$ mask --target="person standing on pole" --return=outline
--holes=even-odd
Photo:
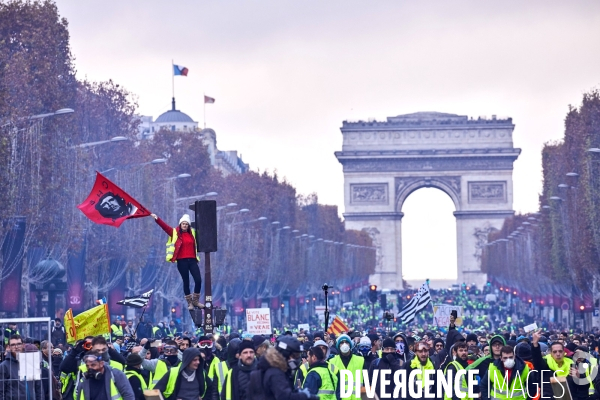
[[[183,280],[183,287],[186,301],[188,305],[188,310],[192,311],[195,308],[204,308],[203,304],[199,303],[202,280],[198,264],[199,260],[196,247],[196,230],[191,227],[191,222],[189,214],[184,214],[181,218],[177,227],[173,228],[168,225],[155,214],[150,214],[159,226],[169,235],[169,239],[166,244],[166,262],[177,263],[177,268]],[[189,274],[191,274],[194,281],[194,290],[191,294]]]

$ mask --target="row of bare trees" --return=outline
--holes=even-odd
[[[128,220],[118,229],[91,223],[75,208],[88,195],[98,170],[171,225],[175,225],[190,202],[177,199],[216,191],[218,204],[225,207],[219,211],[219,250],[214,268],[218,283],[217,294],[227,292],[229,297],[268,297],[288,293],[315,291],[326,280],[340,287],[364,280],[374,270],[375,256],[370,237],[364,232],[346,231],[335,207],[318,204],[316,196],[301,197],[291,184],[274,173],[256,172],[224,177],[212,167],[200,132],[191,133],[159,131],[151,141],[138,139],[136,104],[131,94],[112,81],[96,83],[76,79],[74,61],[70,52],[68,26],[53,2],[48,0],[32,1],[13,0],[0,3],[0,108],[0,221],[6,221],[15,216],[26,216],[25,253],[48,254],[65,265],[74,257],[83,254],[87,283],[86,304],[90,305],[116,285],[125,282],[131,293],[155,285],[159,297],[172,301],[182,295],[176,274],[164,260],[165,233],[149,218]],[[1,277],[6,277],[16,265],[8,265],[0,259]],[[26,276],[25,283],[43,283],[45,276]],[[9,225],[1,224],[0,238],[5,238]],[[179,174],[190,174],[190,178],[178,179]],[[157,159],[167,159],[166,163],[151,163]],[[119,135],[128,140],[110,141]],[[73,113],[54,113],[69,108]]]
[[[543,174],[543,191],[540,197],[540,210],[536,213],[516,216],[506,220],[502,230],[491,234],[482,259],[483,269],[502,284],[511,285],[523,292],[538,296],[557,295],[567,297],[584,296],[595,290],[600,274],[600,91],[593,90],[584,95],[579,108],[571,107],[565,119],[565,134],[561,141],[546,144],[542,152]]]

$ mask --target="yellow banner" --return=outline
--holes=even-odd
[[[67,331],[67,343],[73,343],[88,336],[95,336],[110,333],[110,324],[109,313],[107,304],[102,304],[80,314],[73,318],[71,309],[65,315],[65,327]],[[68,320],[69,325],[66,324]]]
[[[64,316],[64,327],[65,325],[67,343],[74,343],[76,342],[76,338],[75,323],[74,321],[72,309],[68,309]]]

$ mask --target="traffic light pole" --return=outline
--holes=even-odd
[[[210,252],[205,252],[205,286],[204,290],[205,294],[204,305],[205,303],[204,314],[204,320],[203,322],[205,334],[208,333],[213,333],[213,315],[212,292],[211,271]]]

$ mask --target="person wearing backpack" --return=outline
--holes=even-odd
[[[51,341],[53,346],[66,345],[66,332],[64,327],[61,322],[60,318],[55,318],[55,322],[52,326],[51,333]]]

